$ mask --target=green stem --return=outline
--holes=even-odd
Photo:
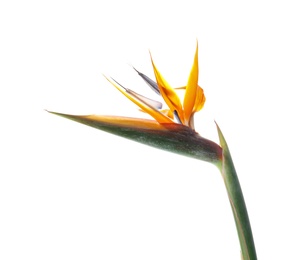
[[[255,260],[257,259],[255,247],[250,223],[246,206],[241,188],[231,156],[227,144],[221,131],[217,125],[220,142],[223,151],[222,158],[222,163],[218,166],[221,172],[227,191],[232,210],[234,217],[239,239],[241,248],[242,260]]]

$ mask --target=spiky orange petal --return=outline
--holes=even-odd
[[[129,99],[138,106],[145,112],[152,116],[155,119],[160,123],[173,123],[173,121],[162,113],[160,112],[156,109],[148,104],[144,103],[143,100],[142,100],[137,97],[132,95],[133,94],[128,93],[120,86],[114,82],[104,75],[105,78],[116,88]]]
[[[200,111],[203,107],[206,100],[203,89],[198,85],[197,91],[196,98],[192,113],[194,113]]]
[[[193,109],[195,105],[197,92],[198,86],[198,77],[199,73],[198,60],[198,44],[197,42],[193,65],[191,69],[189,77],[186,88],[183,105],[184,109],[185,117],[186,122],[189,122],[189,120],[192,114]]]
[[[175,91],[168,83],[161,74],[156,67],[153,61],[151,54],[150,55],[152,64],[157,83],[162,96],[168,106],[172,112],[175,110],[176,110],[182,122],[184,121],[184,116],[183,112],[182,105],[178,96]]]

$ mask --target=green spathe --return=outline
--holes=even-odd
[[[220,146],[213,142],[200,136],[200,135],[188,127],[180,124],[158,124],[157,122],[150,120],[120,117],[106,116],[86,116],[72,115],[53,112],[48,111],[48,112],[98,129],[113,134],[147,145],[164,150],[197,159],[209,162],[218,165],[221,159],[221,150]]]

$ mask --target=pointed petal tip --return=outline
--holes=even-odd
[[[130,63],[127,63],[128,67],[129,66],[139,74],[141,73]]]
[[[104,74],[106,73],[101,73],[103,77],[104,76],[107,80],[108,77]]]
[[[151,61],[153,62],[152,54],[150,49],[148,49],[148,50],[150,57]]]
[[[128,65],[130,66],[139,74],[141,73],[131,64]]]

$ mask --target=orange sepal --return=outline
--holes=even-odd
[[[158,87],[163,98],[170,109],[173,113],[176,110],[182,122],[184,121],[184,116],[183,112],[182,105],[178,96],[175,91],[168,83],[161,74],[156,67],[154,63],[151,54],[151,60]]]

